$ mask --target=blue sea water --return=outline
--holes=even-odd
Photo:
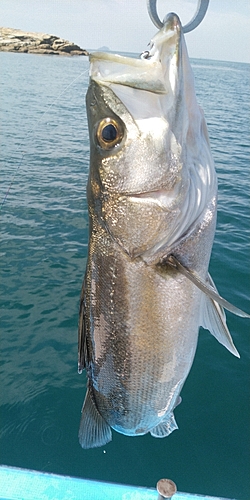
[[[113,441],[103,448],[85,451],[81,449],[77,437],[81,410],[86,384],[85,376],[77,374],[77,330],[79,295],[86,262],[88,234],[86,183],[88,174],[89,146],[85,105],[85,97],[88,81],[88,60],[84,58],[69,58],[7,53],[1,53],[1,204],[1,381],[0,462],[4,464],[88,478],[154,487],[159,478],[168,477],[175,481],[179,490],[246,500],[250,499],[249,466],[250,437],[249,428],[249,321],[227,313],[228,325],[242,358],[236,359],[206,331],[201,331],[194,364],[182,392],[183,401],[175,411],[179,429],[163,440],[148,436],[131,438],[113,432]],[[221,295],[249,313],[249,149],[249,65],[236,63],[201,60],[192,60],[198,98],[205,112],[218,176],[219,190],[218,221],[210,269]]]

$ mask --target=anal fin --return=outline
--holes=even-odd
[[[87,449],[102,446],[106,444],[112,440],[112,433],[110,427],[100,414],[95,405],[95,403],[91,393],[91,389],[88,387],[82,410],[82,414],[79,431],[79,441],[82,448]]]
[[[169,416],[168,420],[162,422],[157,425],[157,426],[150,430],[150,434],[154,437],[161,438],[167,437],[170,434],[175,430],[179,428],[175,420],[174,414],[172,412]]]

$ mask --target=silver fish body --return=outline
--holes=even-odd
[[[224,310],[196,284],[196,279],[216,293],[214,285],[208,274],[208,268],[216,224],[217,181],[204,116],[196,101],[193,79],[180,23],[177,15],[171,14],[162,29],[154,36],[147,59],[138,60],[100,53],[91,55],[90,83],[87,95],[87,107],[91,147],[88,192],[90,226],[88,260],[82,293],[79,328],[79,370],[87,368],[88,388],[83,408],[79,434],[80,443],[84,449],[106,444],[112,438],[111,428],[130,437],[149,433],[156,437],[165,437],[177,427],[172,410],[180,403],[180,392],[191,367],[196,350],[199,326],[207,327],[233,354],[238,355],[226,326]],[[190,279],[180,271],[182,267],[193,273]],[[171,255],[180,263],[180,267],[171,265]]]

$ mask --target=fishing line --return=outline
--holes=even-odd
[[[39,124],[46,116],[51,109],[56,103],[68,90],[78,79],[88,72],[88,69],[83,72],[82,72],[67,85],[63,90],[53,101],[45,110],[39,119],[37,120],[36,125],[34,130],[30,130],[27,135],[28,139],[33,136],[34,136],[34,132],[36,131]],[[23,150],[21,157],[21,158],[16,168],[12,178],[0,206],[0,211],[1,211],[10,191],[11,187],[20,168],[23,162],[23,159],[25,155],[25,153]],[[17,153],[18,153],[21,147],[17,149]]]
[[[17,166],[13,176],[5,194],[3,200],[1,204],[0,209],[1,210],[6,200],[12,185],[14,181],[16,175],[22,163],[23,159],[25,153],[23,151],[22,153],[21,160]]]

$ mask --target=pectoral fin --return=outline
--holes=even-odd
[[[110,426],[106,422],[100,414],[97,409],[93,398],[91,393],[91,389],[88,387],[85,399],[83,404],[81,421],[78,435],[80,444],[82,448],[87,449],[102,446],[106,444],[112,440],[112,434]]]
[[[200,326],[201,326],[209,330],[214,337],[236,357],[240,357],[240,356],[234,344],[231,336],[226,324],[226,316],[223,307],[235,314],[242,317],[250,317],[248,314],[234,306],[220,296],[210,275],[208,275],[208,283],[203,282],[196,274],[185,267],[172,255],[165,261],[189,279],[204,293],[203,298],[203,303],[201,309]]]
[[[203,328],[208,329],[213,336],[236,357],[240,357],[226,324],[226,318],[224,310],[217,302],[205,294],[203,297],[203,306],[201,309],[201,317],[200,324]],[[217,292],[215,285],[210,275],[209,276],[209,282],[216,292]]]
[[[170,434],[175,430],[179,428],[175,420],[174,414],[172,413],[171,413],[166,421],[160,422],[157,426],[150,430],[150,434],[154,437],[161,438],[167,437]]]
[[[175,269],[184,275],[198,287],[204,293],[211,299],[216,302],[221,306],[238,316],[250,318],[250,315],[230,303],[219,295],[215,287],[212,287],[211,284],[206,283],[202,280],[200,278],[197,274],[185,267],[171,254],[164,262],[168,264]]]

